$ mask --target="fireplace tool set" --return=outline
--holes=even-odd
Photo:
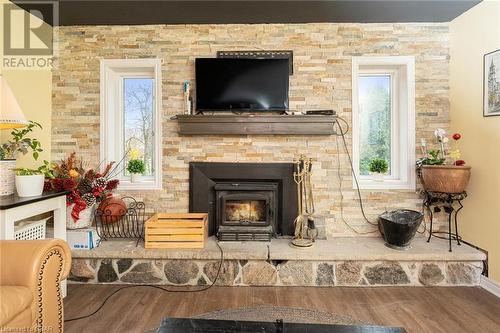
[[[299,159],[294,160],[295,167],[294,176],[294,180],[297,185],[298,215],[294,222],[295,229],[294,236],[291,242],[292,246],[300,248],[307,248],[313,245],[318,234],[318,230],[316,229],[313,216],[315,211],[312,190],[311,176],[312,174],[312,159],[308,158],[304,155],[301,155]]]

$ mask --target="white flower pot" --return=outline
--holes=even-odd
[[[15,184],[17,192],[19,197],[27,197],[38,196],[42,194],[44,186],[44,175],[15,175]]]
[[[141,181],[142,175],[140,174],[136,174],[132,173],[131,176],[131,181],[132,183],[136,183]]]
[[[15,189],[15,174],[13,170],[16,166],[16,160],[0,160],[0,196],[10,195],[14,193]]]
[[[374,172],[372,172],[370,173],[373,178],[373,180],[379,182],[383,182],[384,180],[384,178],[385,174]]]

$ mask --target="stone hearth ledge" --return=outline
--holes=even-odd
[[[448,252],[448,241],[434,238],[428,244],[425,237],[416,237],[413,241],[410,249],[403,251],[394,250],[385,246],[382,239],[365,237],[359,238],[348,237],[325,240],[318,240],[313,248],[307,249],[297,249],[290,247],[288,239],[274,239],[270,242],[221,242],[225,260],[278,260],[301,261],[457,261],[481,261],[487,259],[485,254],[465,244],[458,246],[454,241],[453,246],[453,252]],[[220,252],[215,242],[215,238],[211,237],[207,241],[204,249],[145,249],[142,243],[136,248],[135,241],[127,240],[115,240],[103,241],[99,247],[91,250],[72,250],[72,258],[101,259],[179,259],[202,260],[215,260],[220,258]]]

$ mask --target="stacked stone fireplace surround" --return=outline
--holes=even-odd
[[[412,23],[407,24],[302,24],[87,26],[58,27],[59,49],[53,74],[52,159],[58,160],[76,151],[81,158],[95,165],[99,163],[100,110],[99,101],[99,59],[108,59],[153,57],[162,59],[162,105],[163,190],[122,192],[145,202],[148,212],[187,212],[189,208],[189,162],[231,162],[288,163],[301,154],[306,154],[315,160],[313,178],[317,216],[316,220],[322,242],[334,242],[349,236],[360,242],[377,234],[356,234],[341,220],[340,185],[343,193],[344,218],[360,233],[374,230],[363,221],[354,190],[346,153],[337,147],[334,136],[274,136],[268,135],[178,136],[176,122],[169,118],[183,111],[182,84],[186,79],[194,81],[194,60],[198,57],[215,57],[216,51],[233,50],[294,50],[294,74],[290,78],[290,108],[296,110],[333,108],[344,119],[351,123],[351,56],[414,55],[416,68],[416,139],[425,138],[431,143],[435,127],[449,128],[449,44],[448,23]],[[406,258],[350,260],[335,257],[304,261],[304,255],[293,258],[269,258],[269,250],[257,258],[251,256],[252,250],[245,255],[229,255],[223,266],[223,278],[218,283],[228,285],[348,285],[426,284],[418,276],[436,276],[434,284],[477,284],[481,255],[440,259],[435,257],[431,260]],[[205,256],[188,252],[174,255],[152,254],[122,251],[121,255],[103,251],[91,253],[76,252],[72,281],[99,283],[152,283],[182,285],[206,284],[211,282],[217,254],[212,251]],[[422,202],[415,190],[363,191],[367,215],[373,220],[386,209],[408,208],[419,209]],[[438,226],[444,220],[438,215]]]

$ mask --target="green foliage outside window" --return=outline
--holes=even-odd
[[[363,102],[360,117],[360,175],[369,175],[370,171],[370,163],[374,160],[384,160],[390,166],[391,154],[391,108],[390,85],[390,76],[382,76],[377,79],[369,76],[365,77],[360,77],[360,84],[365,84],[367,88],[363,90],[364,95],[362,98]],[[377,80],[377,83],[370,82],[370,80]]]
[[[142,175],[150,176],[154,174],[155,146],[154,129],[155,125],[154,118],[154,90],[155,84],[153,78],[140,78],[128,77],[123,80],[124,90],[123,99],[124,107],[124,135],[125,145],[124,150],[128,151],[132,149],[139,151],[145,169]]]

